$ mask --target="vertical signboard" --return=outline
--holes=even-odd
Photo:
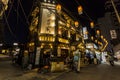
[[[88,39],[88,33],[87,35],[88,30],[87,32],[87,27],[83,27],[83,36],[85,40]]]
[[[45,4],[43,5],[42,14],[41,27],[40,31],[41,29],[40,33],[54,34],[55,34],[55,18],[56,20],[55,13],[55,6],[52,4],[51,4],[47,3],[49,4]],[[48,7],[43,7],[46,5]]]

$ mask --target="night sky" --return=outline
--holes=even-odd
[[[6,17],[8,14],[9,13],[8,20],[9,26],[9,28],[7,24],[5,27],[5,35],[6,43],[10,43],[10,44],[14,42],[25,43],[28,41],[28,36],[29,28],[28,30],[29,24],[28,25],[27,21],[25,17],[29,17],[28,16],[31,10],[32,6],[33,5],[32,0],[21,0],[22,6],[24,10],[24,12],[22,9],[20,5],[20,3],[18,7],[17,2],[19,0],[14,0],[14,1],[11,11],[10,10],[12,3],[11,5],[10,5],[7,12],[6,13]],[[18,8],[19,6],[19,10]],[[10,11],[10,14],[9,12]]]
[[[20,8],[20,4],[18,8],[17,2],[19,0],[11,0],[14,1],[11,11],[10,10],[10,9],[11,5],[9,5],[8,11],[6,13],[7,18],[8,18],[9,28],[8,25],[5,25],[5,35],[6,43],[14,43],[12,42],[26,43],[28,40],[28,36],[29,28],[28,30],[29,24],[27,22],[26,18],[25,17],[24,13],[25,11],[26,16],[27,18],[28,17],[31,11],[32,5],[33,5],[33,1],[36,1],[34,0],[20,0],[22,4],[24,11],[24,12],[23,13],[21,6]],[[104,15],[104,11],[105,13],[104,6],[105,0],[75,0],[77,1],[73,0],[57,0],[59,3],[63,5],[63,7],[64,7],[69,10],[72,15],[78,18],[81,22],[87,24],[85,23],[89,21],[89,18],[84,14],[80,16],[81,15],[78,15],[77,11],[77,7],[79,4],[82,5],[84,10],[90,18],[94,21],[98,20],[97,19],[97,18],[105,16]],[[20,14],[17,14],[17,9],[18,9],[18,13]],[[8,13],[9,13],[9,15],[8,17]],[[9,12],[10,11],[10,14]]]

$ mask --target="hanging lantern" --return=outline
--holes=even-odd
[[[92,28],[94,28],[94,22],[90,22],[91,29]]]
[[[98,30],[96,32],[98,36],[100,33],[100,31]]]
[[[105,37],[103,40],[106,41]]]
[[[70,27],[70,24],[68,23],[65,25],[68,27]]]
[[[101,39],[103,39],[103,36],[101,34]]]
[[[88,31],[86,31],[85,33],[87,36],[88,32]]]
[[[78,21],[74,21],[76,22],[74,23],[77,28],[79,26],[79,22]]]
[[[82,6],[78,6],[78,13],[79,15],[83,13],[83,9]]]
[[[98,40],[95,40],[96,44]]]
[[[99,46],[100,44],[100,42],[98,41]]]
[[[59,14],[61,11],[61,5],[59,3],[57,6],[56,4],[56,9]]]
[[[91,40],[95,39],[93,38],[95,37],[91,36]]]

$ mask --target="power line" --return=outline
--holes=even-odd
[[[26,23],[29,25],[30,24],[27,17],[25,12],[21,3],[21,0],[19,0],[19,3],[23,12],[24,16],[26,20]]]
[[[9,11],[8,10],[8,15],[6,16],[8,20],[8,18],[9,16],[13,6],[14,0],[13,1],[13,3],[11,0],[11,5]]]
[[[32,7],[29,14],[28,14],[27,18],[29,18],[35,5],[36,4],[36,0],[33,0],[32,2],[32,4],[33,2]]]
[[[85,10],[83,10],[83,11],[87,17],[88,17],[90,21],[93,21],[91,17],[89,16]],[[78,5],[79,7],[80,3],[76,0],[75,1]]]
[[[11,29],[7,19],[7,17],[4,11],[3,15],[4,13],[5,20],[8,28],[12,36],[16,39],[18,38],[16,36]]]
[[[66,6],[63,4],[62,3],[60,0],[59,1],[55,0],[56,2],[62,4],[63,8],[63,10],[65,10],[73,19],[77,20],[77,18],[71,14],[73,13],[64,7]]]

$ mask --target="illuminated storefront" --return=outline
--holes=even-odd
[[[32,18],[30,28],[30,38],[29,49],[30,51],[35,53],[35,65],[42,65],[42,62],[44,62],[43,56],[46,55],[49,57],[55,57],[59,59],[62,59],[60,62],[63,62],[67,56],[71,55],[72,51],[77,49],[78,44],[83,43],[82,40],[82,36],[80,32],[81,32],[80,30],[81,26],[78,25],[78,21],[76,24],[75,21],[69,16],[68,16],[66,12],[62,11],[59,14],[58,11],[56,9],[56,5],[55,3],[51,1],[52,2],[40,2],[42,3],[38,6],[35,6],[31,15]],[[80,44],[79,47],[80,48],[81,48]],[[60,60],[57,60],[58,62]],[[76,43],[77,41],[77,45]],[[35,45],[32,45],[33,44]]]

